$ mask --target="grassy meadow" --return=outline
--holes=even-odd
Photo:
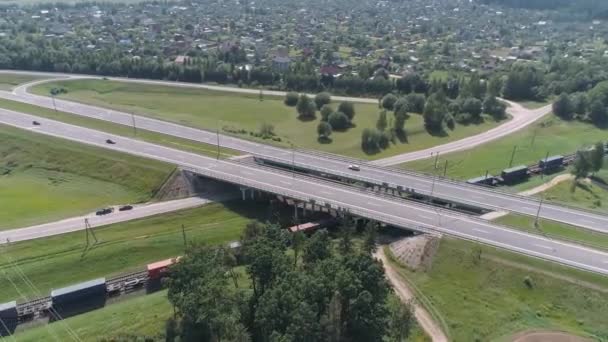
[[[51,88],[62,87],[68,91],[62,98],[152,117],[194,127],[214,130],[225,127],[257,132],[263,122],[273,124],[277,135],[281,137],[283,146],[289,146],[292,142],[296,147],[313,149],[367,159],[375,159],[426,148],[456,140],[485,131],[499,124],[489,119],[481,125],[458,126],[446,136],[431,136],[425,129],[421,115],[412,115],[406,123],[408,142],[398,143],[378,154],[368,155],[361,150],[361,134],[364,129],[375,127],[380,109],[374,104],[355,104],[356,114],[354,120],[356,126],[344,132],[334,132],[332,144],[322,143],[317,140],[316,129],[320,118],[310,121],[298,120],[295,108],[285,106],[281,97],[264,96],[261,102],[258,94],[239,94],[194,88],[153,85],[89,79],[47,83],[31,88],[34,93],[48,95]],[[250,138],[250,135],[239,135],[244,138]]]

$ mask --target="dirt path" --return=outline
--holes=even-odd
[[[382,247],[379,247],[374,256],[379,260],[381,260],[384,266],[386,276],[389,281],[402,302],[407,303],[412,303],[416,319],[421,327],[429,337],[430,336],[433,342],[446,342],[449,340],[438,324],[433,319],[426,309],[416,303],[414,294],[408,286],[401,279],[401,278],[397,272],[389,263]]]
[[[545,191],[565,181],[566,181],[574,179],[574,176],[570,174],[564,174],[555,177],[548,182],[534,188],[518,193],[518,195],[527,196],[529,196],[537,194]]]

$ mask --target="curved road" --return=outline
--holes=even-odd
[[[433,153],[439,153],[443,154],[468,149],[499,138],[517,131],[533,123],[552,111],[552,106],[548,105],[539,109],[529,110],[514,102],[502,100],[509,104],[507,112],[511,115],[512,119],[488,131],[453,142],[418,151],[406,153],[391,157],[376,160],[370,163],[381,166],[391,166],[415,160],[428,158]],[[204,84],[196,84],[166,81],[110,77],[108,79],[117,81],[183,87],[248,94],[259,94],[260,90],[223,86],[219,86]],[[13,93],[25,100],[29,97],[30,103],[35,103],[34,95],[29,94],[27,90],[32,85],[49,82],[54,79],[46,79],[25,84],[13,89]],[[94,78],[101,79],[97,76],[27,72],[17,72],[17,73],[36,76],[70,79]],[[331,96],[335,100],[378,104],[378,99],[353,97]],[[264,90],[263,94],[273,96],[285,96],[286,92]],[[15,71],[4,70],[0,72],[9,73],[15,73]]]
[[[343,209],[355,215],[368,218],[396,226],[423,231],[434,231],[473,241],[556,262],[573,267],[608,275],[608,253],[527,233],[517,231],[474,217],[390,197],[379,196],[375,193],[312,178],[271,171],[263,168],[210,158],[133,139],[46,119],[41,120],[42,126],[33,126],[32,121],[40,118],[34,116],[6,110],[0,110],[0,122],[19,128],[100,147],[168,162],[208,177],[308,203],[314,200],[317,205]],[[105,143],[105,139],[113,139],[117,144],[110,145]]]

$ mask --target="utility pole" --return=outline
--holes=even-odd
[[[86,218],[84,219],[85,229],[86,238],[87,248],[89,245],[89,233],[94,239],[96,245],[98,242],[98,240],[89,222],[88,218]]]
[[[538,230],[539,226],[539,218],[543,202],[544,198],[541,193],[541,198],[538,209],[535,219],[534,225]]]
[[[53,103],[54,110],[57,114],[57,111],[55,99],[55,95],[51,90],[52,103]]]
[[[132,121],[134,136],[138,135],[137,134],[136,124],[135,121],[135,117],[133,113],[131,113]]]
[[[437,152],[435,157],[434,168],[437,169],[438,159],[440,153],[438,152]]]
[[[217,143],[217,155],[216,159],[219,160],[220,156],[220,142],[219,125],[219,120],[218,122],[216,131]]]
[[[445,162],[443,176],[443,178],[445,178],[447,173],[448,164],[448,160],[446,158]]]
[[[541,179],[544,179],[544,177],[546,170],[547,166],[547,162],[549,155],[549,151],[547,151],[543,166],[541,173]]]
[[[534,129],[533,134],[531,141],[531,147],[533,147],[535,142],[535,140],[537,133],[538,129],[536,129],[538,128]]]
[[[184,243],[184,247],[188,246],[187,245],[187,240],[186,235],[185,228],[184,224],[181,225],[183,238]]]
[[[509,168],[512,167],[512,166],[514,159],[517,147],[517,145],[514,145],[514,146],[511,157],[509,164]]]
[[[289,143],[291,144],[292,152],[292,175],[294,179],[295,177],[295,147],[293,143]]]

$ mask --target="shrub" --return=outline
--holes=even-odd
[[[534,285],[532,280],[531,277],[527,276],[524,279],[524,283],[527,288],[532,289],[534,288]]]
[[[328,120],[328,122],[334,130],[342,130],[346,129],[350,126],[350,122],[347,116],[343,113],[338,111],[333,113],[329,115]]]
[[[388,110],[393,110],[395,105],[397,101],[398,100],[396,96],[392,94],[388,94],[384,96],[381,101],[382,107]]]
[[[321,120],[324,121],[328,121],[329,116],[334,112],[333,108],[329,105],[324,105],[321,109],[320,111],[321,115]]]
[[[285,95],[284,104],[291,107],[292,107],[296,106],[298,102],[299,98],[299,97],[298,93],[294,92],[289,92]]]
[[[353,120],[355,115],[355,111],[354,104],[350,102],[341,102],[338,108],[338,111],[343,113],[348,117],[349,121]]]
[[[316,109],[315,105],[311,99],[306,95],[302,94],[299,98],[297,102],[296,107],[298,113],[301,118],[305,118],[309,119],[315,117]]]
[[[328,104],[331,102],[331,98],[330,94],[326,93],[320,93],[315,96],[314,101],[317,109],[320,110],[323,106]]]
[[[326,139],[332,134],[332,127],[329,123],[322,121],[318,124],[317,129],[318,137]]]

